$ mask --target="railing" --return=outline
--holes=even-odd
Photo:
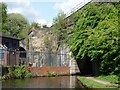
[[[0,52],[0,64],[3,65],[7,66],[8,65],[20,65],[24,64],[30,66],[38,67],[47,66],[69,66],[69,62],[68,58],[69,56],[68,54],[54,53],[49,52],[48,54],[48,52],[34,51],[16,51],[12,50],[14,51],[8,50],[3,50],[3,52]]]
[[[91,2],[119,2],[120,0],[84,0],[81,2],[69,11],[66,13],[66,18],[70,16],[75,12],[80,9],[88,3]]]
[[[71,9],[73,10],[71,10],[66,13],[66,17],[68,17],[75,12],[80,9],[92,0],[85,0],[81,2],[79,4],[73,8]]]

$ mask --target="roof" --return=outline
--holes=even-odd
[[[8,48],[4,45],[0,44],[0,50],[2,48],[3,49]]]
[[[21,39],[15,38],[16,37],[6,35],[0,32],[0,36],[2,37],[14,39],[19,40]]]

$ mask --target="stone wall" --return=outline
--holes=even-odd
[[[31,52],[34,48],[35,51],[43,51],[41,52],[46,51],[47,48],[51,48],[53,52],[55,52],[57,47],[57,44],[55,36],[54,36],[48,28],[47,28],[43,30],[32,30],[32,31],[29,35],[29,49]]]
[[[50,62],[51,63],[51,62],[54,63],[52,62],[56,63],[56,67],[57,66],[68,66],[68,52],[65,47],[66,46],[59,46],[58,48],[57,40],[56,38],[52,33],[50,29],[47,28],[43,30],[32,30],[30,34],[29,35],[29,53],[30,51],[29,56],[29,61],[32,62],[34,61],[34,64],[36,61],[36,64],[33,65],[36,66],[38,62],[39,59],[39,62],[42,58],[43,63],[48,62],[48,64],[46,64],[51,66]],[[54,67],[55,65],[52,64]],[[42,55],[39,54],[41,53]],[[44,66],[46,66],[45,64]]]
[[[32,52],[35,52],[46,53],[44,54],[49,53],[56,53],[57,45],[56,39],[54,35],[53,35],[49,29],[50,28],[44,28],[46,29],[41,30],[43,29],[39,30],[35,30],[33,29],[29,35],[29,53],[30,51],[29,57],[29,61],[33,61],[32,59],[35,59],[33,60],[37,62],[38,62],[39,57],[36,55],[36,57],[34,53],[34,56]],[[41,57],[44,58],[46,58],[46,56]],[[35,57],[32,57],[33,56]]]

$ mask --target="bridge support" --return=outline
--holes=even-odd
[[[71,75],[80,73],[80,71],[77,64],[76,60],[70,60],[70,73]]]

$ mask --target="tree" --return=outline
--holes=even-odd
[[[7,32],[6,29],[5,24],[7,16],[7,5],[4,3],[0,3],[0,32],[6,33]]]
[[[47,25],[43,25],[43,28],[48,28],[48,26]]]
[[[25,29],[28,24],[28,22],[24,16],[20,14],[16,13],[10,13],[12,14],[8,14],[8,16],[6,24],[5,24],[9,35],[16,37],[20,37],[21,36],[20,33],[21,32],[24,30],[25,30]]]
[[[41,27],[41,25],[37,24],[39,23],[34,22],[31,24],[31,28],[38,29],[42,28]]]
[[[54,35],[55,35],[57,39],[58,47],[59,49],[60,43],[61,45],[64,40],[65,40],[66,36],[66,34],[67,30],[66,32],[67,25],[66,18],[65,20],[66,14],[65,16],[64,12],[60,12],[60,14],[59,12],[56,18],[54,18],[53,22],[53,26],[52,31]]]

